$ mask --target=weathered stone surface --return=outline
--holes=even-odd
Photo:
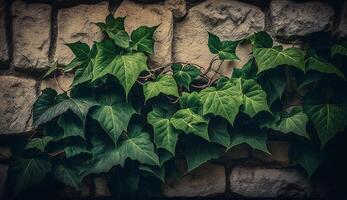
[[[258,167],[235,167],[232,171],[230,178],[230,186],[231,191],[239,195],[246,197],[268,197],[266,198],[275,197],[304,197],[310,195],[310,187],[308,178],[295,169],[281,169]]]
[[[5,189],[5,185],[7,177],[8,166],[6,165],[0,164],[0,198],[3,198],[4,197]]]
[[[62,9],[58,11],[58,26],[57,45],[54,59],[58,61],[60,65],[61,64],[65,65],[69,63],[74,57],[71,51],[65,44],[80,41],[86,43],[91,46],[93,42],[102,39],[103,35],[99,28],[94,23],[100,22],[104,22],[106,17],[109,13],[108,8],[108,2],[102,2],[94,5],[80,5],[69,8]]]
[[[81,185],[80,191],[78,191],[73,188],[66,186],[61,189],[58,193],[61,198],[75,199],[75,198],[79,199],[80,198],[86,198],[91,197],[91,193],[92,181],[90,177],[86,177],[88,178],[84,178]]]
[[[255,6],[236,1],[224,0],[208,0],[190,9],[190,10],[185,19],[181,22],[176,24],[174,36],[174,62],[186,62],[195,63],[206,68],[213,56],[209,51],[207,44],[208,42],[208,31],[209,31],[218,36],[223,40],[235,40],[246,37],[255,32],[264,30],[265,22],[265,16],[261,9]],[[229,69],[238,65],[234,62],[226,62],[227,64],[222,68],[230,68],[226,71],[231,71]]]
[[[154,35],[155,42],[154,47],[154,55],[150,56],[149,60],[152,67],[159,67],[172,62],[172,49],[173,27],[173,19],[171,11],[167,9],[164,5],[156,4],[142,4],[136,3],[131,0],[125,0],[118,8],[114,16],[127,16],[125,22],[126,30],[129,34],[131,32],[140,26],[153,26],[160,25],[157,29]]]
[[[95,196],[93,197],[99,197],[97,198],[104,197],[110,197],[111,195],[110,191],[109,190],[107,181],[105,177],[97,177],[94,179],[95,191]]]
[[[186,14],[187,13],[186,2],[185,0],[167,0],[165,1],[165,5],[170,11],[171,9],[172,14],[174,18],[179,19],[183,18]]]
[[[209,163],[205,163],[200,167],[181,178],[177,180],[173,181],[168,181],[163,187],[163,192],[164,196],[169,197],[198,197],[211,196],[219,194],[225,192],[225,171],[223,166],[218,165]]]
[[[13,27],[13,39],[14,57],[13,64],[17,69],[26,70],[42,70],[42,68],[47,68],[49,64],[49,48],[50,44],[51,24],[51,15],[52,9],[50,5],[46,4],[32,3],[26,3],[22,1],[15,1],[12,5]]]
[[[0,144],[0,161],[4,161],[9,160],[9,159],[11,156],[12,155],[11,150],[8,146],[4,146],[3,144]]]
[[[33,104],[37,97],[36,85],[36,81],[30,79],[22,78],[11,76],[0,76],[0,134],[13,134],[25,132],[32,130],[32,120],[31,113]]]
[[[268,147],[271,154],[270,156],[269,154],[256,150],[252,150],[251,152],[252,156],[265,162],[270,163],[275,163],[280,164],[284,166],[288,166],[289,164],[289,158],[288,153],[289,143],[284,141],[269,141],[268,143]]]
[[[340,21],[337,32],[339,37],[346,37],[347,35],[347,3],[346,1],[343,5],[341,14],[340,19]]]
[[[73,80],[73,75],[71,74],[64,74],[66,75],[57,76],[55,80],[55,78],[43,79],[40,85],[40,89],[41,91],[47,88],[51,88],[57,91],[59,94],[69,90]]]
[[[307,34],[320,31],[326,31],[330,30],[333,22],[334,15],[334,11],[332,7],[328,5],[321,2],[316,1],[301,3],[295,3],[291,1],[285,0],[277,0],[271,2],[270,9],[272,25],[272,30],[273,34],[277,37],[289,38],[292,36],[304,36]]]
[[[5,19],[6,21],[5,10],[5,2],[4,0],[0,0],[0,69],[5,67],[7,64],[9,58],[8,53],[8,48],[6,38],[6,24]]]

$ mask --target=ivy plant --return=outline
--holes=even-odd
[[[181,176],[175,168],[175,159],[185,159],[188,173],[211,159],[217,159],[224,152],[230,150],[241,144],[247,144],[252,148],[271,155],[266,145],[270,132],[285,136],[290,135],[290,157],[293,165],[301,165],[311,177],[322,161],[325,147],[338,132],[343,132],[347,124],[347,104],[345,96],[346,84],[345,78],[346,70],[341,68],[341,61],[347,54],[347,46],[343,43],[336,43],[323,53],[308,46],[303,50],[296,48],[284,48],[279,45],[275,46],[272,37],[265,32],[256,33],[247,38],[237,41],[223,41],[212,33],[208,33],[208,47],[214,56],[207,71],[195,63],[171,63],[166,66],[152,68],[148,66],[148,57],[154,53],[154,34],[158,26],[151,27],[141,26],[130,34],[125,31],[124,24],[127,18],[115,18],[110,14],[104,23],[97,24],[105,34],[105,38],[91,46],[80,42],[68,44],[75,57],[68,66],[62,67],[56,63],[46,76],[74,71],[74,78],[70,89],[59,94],[52,88],[43,90],[33,107],[33,122],[39,131],[25,144],[17,145],[9,170],[9,185],[14,195],[18,195],[45,181],[54,180],[80,191],[84,179],[95,174],[107,174],[108,181],[111,193],[117,197],[128,196],[142,196],[158,194],[150,191],[154,189],[159,190],[161,185],[166,179]],[[233,69],[232,76],[224,76],[212,69],[214,63],[237,60],[236,48],[241,43],[249,43],[252,47],[252,56],[246,64]],[[218,79],[212,79],[207,73],[217,73]],[[289,96],[294,96],[297,103],[292,104]]]

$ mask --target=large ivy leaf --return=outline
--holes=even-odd
[[[221,88],[209,87],[204,89],[199,93],[201,101],[203,104],[203,114],[205,115],[209,113],[220,116],[228,120],[229,123],[233,124],[235,118],[239,111],[239,108],[242,103],[242,96],[239,91],[235,86],[229,84],[226,86]]]
[[[331,51],[331,56],[334,57],[336,55],[340,55],[347,56],[347,47],[343,44],[336,44],[332,46]]]
[[[194,137],[191,137],[187,138],[186,142],[185,142],[184,155],[187,161],[188,171],[189,172],[195,169],[201,165],[202,164],[212,159],[217,159],[219,156],[219,149],[217,145],[215,145],[211,144],[206,141],[199,138],[192,136]]]
[[[72,137],[76,136],[85,139],[84,129],[84,125],[82,121],[75,115],[73,113],[67,112],[60,116],[58,120],[58,125],[64,130],[62,136],[60,136],[59,140],[66,139],[64,138]]]
[[[182,109],[189,108],[196,113],[199,113],[200,115],[202,108],[202,102],[200,100],[199,94],[196,92],[189,93],[183,92],[179,99],[180,105]]]
[[[120,49],[115,45],[113,41],[109,40],[104,40],[104,41],[96,43],[97,49],[97,54],[95,60],[93,71],[93,81],[106,75],[106,74],[110,74],[116,77],[119,81],[123,87],[125,91],[127,96],[130,90],[134,84],[138,77],[141,72],[148,69],[147,64],[147,57],[142,53],[130,53],[122,54]]]
[[[48,173],[50,173],[52,167],[50,162],[47,160],[36,158],[15,158],[10,164],[8,174],[9,172],[8,182],[9,180],[9,185],[13,191],[16,196],[23,191],[39,183],[44,180]]]
[[[275,113],[275,116],[273,120],[272,120],[268,123],[263,126],[271,129],[285,133],[293,133],[306,138],[310,139],[306,129],[306,125],[308,121],[308,117],[307,116],[302,110],[302,108],[297,107],[292,109],[289,113],[285,111],[279,113]]]
[[[84,177],[80,176],[79,170],[74,168],[69,165],[65,164],[64,165],[60,164],[55,167],[53,171],[53,175],[54,179],[60,182],[77,190],[80,190],[82,179]]]
[[[78,41],[78,42],[66,44],[73,53],[75,56],[75,57],[64,69],[65,72],[72,70],[77,67],[90,60],[90,47],[85,43]]]
[[[208,141],[210,141],[210,139],[208,133],[208,120],[203,117],[200,115],[192,111],[192,110],[188,108],[186,109],[182,109],[178,111],[172,116],[171,121],[171,122],[175,128],[184,132],[187,134],[191,133],[201,137]]]
[[[106,23],[96,23],[102,31],[104,31],[115,43],[117,45],[123,48],[128,48],[129,46],[129,36],[127,32],[125,30],[124,23],[125,17],[123,17],[113,18],[115,17],[111,14],[109,14],[106,19]]]
[[[153,54],[154,52],[154,42],[153,35],[156,30],[158,26],[149,27],[145,26],[141,26],[132,32],[131,37],[131,47],[136,50],[139,51],[141,51],[149,54]]]
[[[174,155],[175,155],[176,143],[177,143],[179,131],[178,130],[174,128],[170,121],[171,116],[165,111],[159,108],[154,107],[152,111],[148,114],[147,119],[149,123],[153,126],[154,132],[154,142],[157,146],[157,148],[161,148],[165,149]]]
[[[243,65],[241,69],[235,68],[233,68],[232,78],[237,78],[252,79],[256,77],[257,71],[257,66],[256,68],[254,57],[251,57],[247,63]]]
[[[239,41],[222,41],[215,35],[211,33],[208,33],[209,37],[208,38],[208,46],[211,53],[216,54],[219,56],[219,59],[224,60],[232,60],[239,59],[235,53],[237,45],[238,45]]]
[[[262,111],[266,111],[270,112],[269,108],[267,104],[267,95],[266,93],[256,81],[251,79],[247,80],[242,78],[234,78],[230,81],[238,88],[239,88],[240,92],[242,95],[243,104],[241,107],[241,111],[245,113],[251,117],[253,117],[258,113]]]
[[[117,143],[118,139],[122,132],[127,130],[130,118],[136,113],[134,108],[128,103],[123,102],[120,98],[115,98],[109,95],[104,95],[97,100],[102,101],[101,105],[95,108],[91,113],[91,117],[97,121],[110,137],[115,144]]]
[[[200,75],[200,70],[194,66],[192,65],[173,64],[172,66],[173,76],[177,83],[177,84],[182,86],[188,89],[192,81]]]
[[[49,142],[53,140],[53,138],[49,136],[44,136],[46,137],[38,138],[34,138],[29,141],[26,146],[25,149],[36,149],[42,152],[44,152],[45,148]]]
[[[251,148],[262,151],[266,153],[270,154],[267,147],[267,135],[265,131],[261,130],[256,130],[250,127],[246,127],[248,128],[238,128],[233,130],[230,134],[230,140],[231,138],[229,149],[233,148],[235,146],[242,144],[248,144]]]
[[[345,79],[345,77],[341,71],[337,67],[330,63],[322,59],[317,56],[311,56],[313,57],[309,57],[306,61],[306,69],[307,71],[312,70],[322,72],[322,73],[335,74],[340,77],[344,79]]]
[[[168,75],[163,75],[158,78],[158,80],[154,81],[150,81],[146,82],[143,86],[143,89],[145,97],[145,101],[157,96],[161,93],[163,94],[170,95],[177,97],[179,96],[176,82],[172,76]]]
[[[220,144],[225,147],[228,148],[230,145],[230,135],[227,129],[228,127],[228,125],[226,121],[218,119],[212,119],[209,125],[209,133],[211,140],[211,142],[214,142]]]

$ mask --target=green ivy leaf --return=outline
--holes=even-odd
[[[334,57],[336,55],[340,55],[347,56],[347,47],[345,45],[341,44],[336,44],[332,46],[331,51],[331,57]]]
[[[60,182],[77,190],[80,190],[82,179],[83,177],[79,175],[79,170],[72,167],[66,164],[63,165],[61,164],[55,167],[53,171],[53,175],[54,179]]]
[[[258,32],[252,35],[250,38],[253,48],[272,48],[273,46],[273,42],[272,38],[267,32],[263,31],[259,32]]]
[[[105,40],[96,44],[97,48],[97,54],[95,60],[93,71],[93,81],[106,75],[106,74],[110,74],[116,77],[119,81],[123,87],[125,91],[127,97],[130,90],[136,81],[138,77],[141,72],[148,69],[147,64],[147,57],[142,53],[133,53],[121,54],[121,50],[110,40]]]
[[[341,71],[337,67],[330,63],[316,56],[311,56],[313,57],[309,57],[306,61],[306,69],[307,71],[312,70],[322,72],[322,73],[335,74],[340,77],[344,79],[345,79],[345,77]]]
[[[149,113],[147,117],[148,123],[152,125],[154,130],[154,142],[157,146],[157,148],[161,148],[165,149],[174,155],[175,155],[176,143],[177,143],[179,131],[173,127],[173,126],[170,121],[171,116],[167,114],[167,112],[166,111],[159,108],[154,107],[153,109],[154,110]]]
[[[285,133],[293,133],[300,136],[310,139],[306,129],[306,125],[308,121],[308,117],[307,116],[302,110],[302,108],[298,107],[294,107],[289,113],[284,111],[280,113],[275,113],[275,116],[273,120],[263,126],[271,129]]]
[[[255,130],[250,127],[246,127],[248,128],[238,128],[233,130],[230,134],[231,141],[228,149],[230,149],[234,147],[235,146],[242,144],[248,144],[251,148],[262,151],[266,153],[270,154],[267,147],[267,135],[265,131],[261,130]]]
[[[19,157],[12,160],[14,161],[10,163],[8,174],[9,172],[8,182],[9,180],[9,186],[12,188],[15,195],[16,196],[23,191],[39,183],[44,180],[47,175],[51,172],[51,167],[52,169],[51,163],[47,160],[36,158],[23,158]]]
[[[125,29],[124,25],[125,17],[123,17],[113,18],[115,17],[111,14],[109,14],[106,19],[106,23],[97,23],[97,24],[101,30],[105,32],[115,43],[117,45],[120,47],[124,48],[128,48],[129,46],[129,36]]]
[[[173,76],[177,83],[177,84],[182,86],[188,89],[193,80],[197,78],[200,74],[200,70],[192,65],[173,64],[172,66]]]
[[[202,90],[199,94],[201,101],[203,104],[203,114],[205,115],[210,113],[224,118],[227,119],[230,124],[233,124],[235,118],[239,111],[239,108],[242,103],[242,100],[241,95],[239,91],[236,87],[229,84],[228,86],[224,87],[218,89],[214,87],[209,87]]]
[[[85,43],[78,41],[78,42],[66,44],[73,53],[75,56],[75,57],[64,69],[65,72],[71,71],[72,70],[86,62],[90,61],[90,54],[91,52],[89,46]]]
[[[189,108],[196,113],[198,113],[200,114],[202,110],[202,102],[200,100],[199,94],[196,92],[189,93],[183,92],[179,99],[180,105],[182,109]]]
[[[227,127],[228,129],[228,125],[226,121],[222,120],[212,119],[209,126],[209,130],[211,141],[219,144],[227,148],[230,146],[230,137]]]
[[[239,59],[235,53],[237,45],[238,45],[239,41],[223,41],[223,42],[215,35],[209,32],[208,35],[209,35],[208,40],[208,46],[211,53],[216,54],[219,56],[219,59],[224,60],[234,60]]]
[[[257,71],[257,67],[256,67],[254,58],[252,57],[241,69],[235,68],[233,68],[232,78],[239,78],[250,79],[254,79],[256,77]]]
[[[163,184],[165,180],[165,168],[163,167],[154,166],[146,165],[140,165],[139,167],[139,171],[140,169],[144,174],[146,176],[153,176],[157,178],[162,181]]]
[[[70,158],[78,156],[83,154],[85,155],[89,155],[92,153],[85,148],[87,147],[81,146],[69,146],[64,149],[64,151],[66,158]]]
[[[145,26],[141,26],[132,32],[131,37],[131,44],[130,46],[134,49],[138,51],[141,51],[149,54],[153,54],[154,52],[154,41],[153,36],[158,26],[149,27]]]
[[[49,142],[53,140],[53,138],[49,136],[44,136],[46,137],[38,138],[34,138],[29,141],[26,146],[25,149],[36,149],[42,152],[44,152],[45,148]]]
[[[201,137],[208,141],[210,141],[210,139],[208,133],[208,120],[194,112],[190,109],[189,108],[185,109],[182,109],[178,111],[172,116],[171,121],[171,122],[175,128],[184,132],[187,134],[191,133]]]
[[[176,82],[172,76],[168,75],[163,75],[159,77],[157,81],[149,81],[144,84],[143,89],[145,97],[145,101],[157,96],[161,93],[163,94],[170,95],[177,97],[179,96]]]
[[[99,106],[98,106],[90,113],[91,117],[97,121],[110,137],[115,144],[117,143],[118,139],[122,132],[127,130],[130,118],[136,113],[134,108],[128,103],[123,102],[120,98],[111,97],[115,95],[105,95],[98,99],[104,102]]]
[[[48,71],[44,74],[43,79],[47,77],[57,70],[59,69],[58,66],[58,62],[57,61],[55,62],[51,65],[50,66]]]
[[[80,137],[84,139],[85,139],[84,128],[84,124],[77,116],[72,113],[68,112],[69,113],[65,113],[59,117],[58,121],[58,125],[64,130],[63,133],[63,135],[58,139],[61,140],[70,137]]]

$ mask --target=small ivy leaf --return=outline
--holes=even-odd
[[[63,130],[64,133],[60,140],[70,137],[80,137],[84,139],[85,139],[84,128],[84,123],[74,114],[69,112],[61,115],[58,120],[58,124],[64,131]]]
[[[345,77],[341,70],[332,64],[322,59],[317,56],[310,56],[306,61],[306,70],[308,71],[312,70],[321,72],[322,73],[334,74],[340,77],[345,80]]]
[[[146,26],[142,26],[138,28],[131,33],[131,44],[130,46],[135,50],[144,52],[148,54],[153,54],[154,52],[154,41],[153,37],[154,33],[158,27],[159,26],[148,27]]]
[[[203,114],[205,115],[210,113],[214,115],[223,117],[223,118],[227,119],[230,124],[233,124],[235,118],[239,111],[239,107],[241,106],[242,102],[240,91],[236,87],[229,83],[228,85],[218,89],[214,87],[209,87],[202,90],[199,94],[201,101],[203,104]]]
[[[189,108],[185,109],[182,109],[178,111],[172,116],[171,121],[171,122],[175,128],[184,132],[187,134],[191,133],[201,137],[208,141],[210,141],[210,139],[208,133],[208,120],[194,112],[190,109]]]
[[[267,104],[267,97],[266,93],[257,82],[251,79],[247,80],[242,78],[233,78],[229,80],[238,88],[239,88],[240,92],[242,95],[243,105],[241,105],[241,111],[245,113],[251,117],[252,118],[258,113],[262,111],[264,111],[271,112]]]
[[[209,133],[211,140],[211,142],[214,142],[219,144],[227,148],[230,146],[230,137],[229,133],[227,129],[228,125],[226,121],[222,119],[213,118],[215,119],[212,119],[209,125]]]
[[[85,146],[69,146],[64,149],[64,151],[66,158],[69,158],[67,159],[74,157],[84,154],[85,155],[90,155],[91,153],[91,152],[87,150]]]
[[[176,82],[172,76],[168,75],[163,75],[159,77],[157,81],[149,81],[144,84],[143,89],[145,97],[145,101],[147,101],[152,98],[157,96],[161,93],[167,95],[171,95],[177,97],[179,96]]]
[[[219,149],[218,145],[212,144],[206,141],[194,136],[187,138],[184,148],[184,155],[187,161],[188,170],[187,173],[195,169],[206,162],[212,159],[217,159],[219,156]]]
[[[235,78],[253,79],[256,77],[257,71],[257,67],[256,67],[254,58],[252,57],[241,69],[235,68],[233,70],[232,77]]]
[[[308,134],[306,129],[306,125],[308,121],[308,119],[307,115],[303,112],[301,107],[295,107],[288,113],[284,111],[280,113],[275,113],[275,115],[274,119],[267,123],[262,126],[265,127],[278,131],[285,133],[293,133],[300,136],[304,137],[310,140],[310,138]]]
[[[124,22],[126,18],[127,17],[121,17],[113,18],[115,17],[111,14],[109,14],[106,18],[106,26],[112,31],[125,30],[124,23]]]
[[[192,81],[197,78],[200,74],[200,70],[192,65],[184,65],[184,66],[181,64],[173,64],[172,66],[173,76],[177,83],[177,84],[182,86],[189,90],[189,87]]]
[[[263,130],[255,130],[251,128],[244,128],[246,127],[242,128],[233,129],[230,134],[230,140],[231,138],[229,149],[233,148],[235,146],[242,144],[248,144],[251,148],[270,154],[270,153],[267,147],[267,133]]]
[[[154,166],[146,165],[141,165],[140,164],[139,169],[145,176],[152,176],[158,178],[163,184],[165,180],[165,168],[163,167]]]
[[[50,66],[48,71],[44,74],[43,79],[49,76],[54,72],[59,69],[58,66],[58,62],[57,61],[55,62]]]
[[[256,33],[251,36],[250,38],[253,48],[272,48],[273,46],[273,42],[272,38],[267,32],[263,31]]]
[[[62,165],[62,164],[58,165],[53,169],[53,175],[54,179],[58,181],[79,191],[80,189],[81,191],[81,186],[82,178],[84,178],[80,175],[79,170],[72,167],[66,164]]]
[[[111,31],[107,30],[106,31],[108,35],[115,43],[117,45],[120,47],[124,48],[128,48],[130,43],[129,42],[129,36],[127,32],[123,30],[118,31],[115,33]]]
[[[201,112],[202,114],[202,103],[200,100],[199,94],[196,92],[189,93],[183,92],[179,99],[180,105],[182,109],[189,108],[196,113],[200,114]]]
[[[152,125],[154,130],[154,142],[157,146],[157,148],[161,148],[165,149],[174,155],[175,155],[176,143],[177,143],[179,131],[176,129],[174,127],[170,121],[171,116],[168,116],[166,111],[159,108],[154,107],[153,109],[154,110],[149,113],[147,117],[148,123]]]
[[[34,138],[29,141],[26,146],[25,149],[36,149],[42,152],[44,152],[45,148],[49,142],[53,140],[53,138],[49,136],[44,136],[46,137],[38,138]]]
[[[209,35],[208,40],[208,46],[210,50],[211,53],[216,54],[219,56],[219,59],[224,60],[234,60],[239,59],[235,53],[237,45],[238,45],[239,41],[223,41],[223,42],[215,35],[209,32],[208,35]]]
[[[93,71],[93,81],[106,75],[110,74],[116,77],[123,87],[125,91],[127,96],[132,87],[136,81],[140,73],[148,69],[147,62],[147,57],[142,53],[134,53],[120,54],[120,49],[115,45],[113,41],[109,40],[104,40],[104,41],[96,43],[97,49],[97,54],[95,60]]]
[[[135,109],[128,103],[124,102],[117,97],[112,97],[116,95],[104,95],[99,98],[99,101],[101,101],[101,104],[91,111],[90,115],[94,120],[98,121],[101,126],[106,132],[110,137],[115,144],[117,144],[118,139],[124,130],[126,132],[131,117],[136,113]],[[114,98],[119,100],[111,101],[107,102],[109,98]]]
[[[115,19],[113,15],[111,14],[109,14],[106,18],[106,23],[96,23],[97,26],[104,32],[114,41],[117,46],[124,48],[128,48],[129,46],[129,36],[125,29],[124,25],[125,17],[119,17]]]
[[[79,42],[71,43],[67,43],[66,46],[69,47],[75,56],[75,57],[70,64],[68,64],[66,68],[63,70],[66,72],[71,70],[75,68],[77,63],[82,63],[87,61],[90,60],[90,50],[89,46],[85,43],[78,41]]]
[[[345,45],[347,44],[336,44],[332,46],[331,51],[331,57],[333,57],[337,55],[340,55],[347,56],[347,47]]]
[[[52,165],[48,160],[36,158],[28,158],[16,157],[10,164],[8,172],[8,181],[10,188],[12,188],[15,196],[17,196],[23,191],[28,189],[44,180],[47,175],[51,172]]]
[[[171,153],[163,149],[158,149],[158,154],[160,165],[161,166],[162,166],[168,161],[175,156]]]

